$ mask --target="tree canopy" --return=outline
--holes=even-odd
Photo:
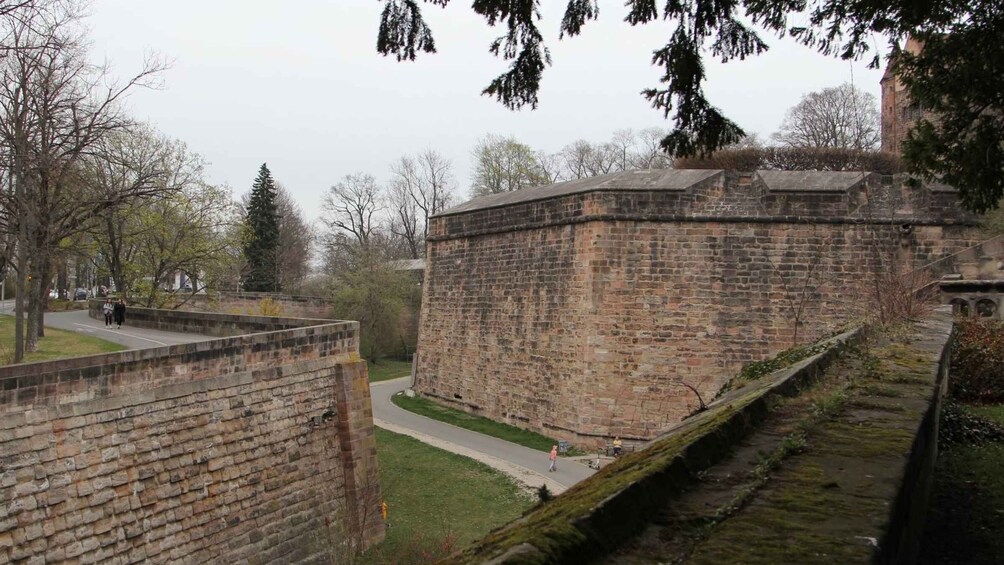
[[[1004,136],[1004,101],[1000,96],[1000,82],[1004,76],[1004,43],[999,41],[1004,23],[1004,3],[987,0],[938,0],[920,3],[909,0],[668,0],[660,10],[655,0],[627,0],[626,22],[632,26],[666,20],[674,26],[665,45],[651,53],[653,64],[664,69],[658,85],[641,92],[665,116],[673,115],[673,128],[660,144],[671,156],[703,155],[739,141],[745,132],[710,102],[704,93],[705,72],[702,57],[707,54],[725,62],[759,54],[769,50],[762,34],[789,36],[825,55],[855,60],[872,54],[871,66],[880,65],[879,54],[871,52],[877,34],[895,46],[910,34],[928,42],[928,47],[918,56],[904,57],[898,65],[915,100],[944,115],[943,126],[923,123],[906,147],[906,155],[914,172],[928,177],[942,176],[961,190],[964,204],[977,211],[997,202],[1004,190],[1001,140]],[[509,68],[481,91],[512,109],[537,106],[541,77],[551,58],[538,27],[540,0],[476,0],[471,8],[492,26],[504,26],[505,34],[490,43],[489,50],[509,63]],[[420,52],[436,52],[432,31],[423,18],[418,0],[385,0],[377,41],[377,52],[403,60],[414,60]],[[596,0],[570,0],[560,25],[561,35],[575,36],[600,14]],[[423,0],[444,8],[450,0]],[[970,88],[977,83],[987,88]]]
[[[530,147],[511,137],[504,137],[490,134],[478,141],[471,153],[474,164],[471,191],[472,195],[479,196],[514,191],[529,187],[548,184],[548,179],[541,169],[536,155]]]
[[[852,85],[846,83],[837,87],[828,88],[806,94],[797,105],[789,109],[778,131],[771,137],[787,147],[839,148],[863,150],[874,149],[880,141],[880,116],[874,96],[861,91]]]

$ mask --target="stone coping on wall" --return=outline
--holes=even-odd
[[[822,192],[826,193],[841,192],[846,192],[866,181],[872,173],[868,173],[856,171],[787,171],[762,170],[755,172],[761,181],[765,183],[769,191],[780,192]]]
[[[126,314],[133,325],[175,331],[190,331],[224,337],[194,343],[93,355],[0,367],[0,410],[4,419],[35,407],[98,400],[120,394],[196,381],[204,378],[266,368],[275,364],[270,356],[274,352],[288,349],[302,361],[335,356],[358,357],[358,322],[255,317],[132,308]],[[101,301],[91,300],[92,315],[96,315],[95,305]],[[127,379],[123,375],[142,375],[142,379]]]
[[[481,196],[442,212],[438,216],[454,215],[481,209],[504,207],[509,205],[601,190],[640,190],[685,191],[707,180],[722,175],[723,170],[683,169],[652,169],[624,171],[503,193]]]
[[[696,171],[675,171],[679,182],[647,182],[628,189],[611,182],[606,176],[478,198],[433,217],[428,238],[430,242],[491,234],[601,221],[757,223],[899,225],[909,232],[914,226],[937,225],[976,225],[977,217],[960,210],[955,193],[932,190],[929,186],[912,187],[904,174],[887,177],[870,173],[784,171],[759,171],[751,174],[700,170]]]
[[[911,334],[873,351],[879,360],[859,382],[847,388],[847,410],[822,425],[809,450],[783,463],[765,490],[712,530],[686,562],[701,563],[778,563],[851,562],[908,563],[916,555],[937,447],[937,423],[946,376],[951,317],[945,311],[915,325]],[[659,516],[686,490],[695,486],[697,476],[728,456],[736,444],[766,418],[780,396],[793,396],[816,379],[844,352],[844,345],[863,339],[860,330],[834,337],[828,350],[718,399],[643,450],[620,459],[587,480],[449,559],[447,563],[502,565],[587,562],[615,551]],[[780,501],[797,500],[797,510],[815,514],[807,517]],[[800,470],[799,480],[790,479],[791,469]],[[762,547],[752,541],[768,538]]]
[[[129,326],[166,331],[201,334],[222,337],[274,331],[349,322],[326,319],[259,316],[238,315],[208,312],[196,312],[184,310],[157,309],[131,306],[127,306],[125,324]],[[91,318],[100,319],[103,299],[89,299],[88,304],[88,313]]]

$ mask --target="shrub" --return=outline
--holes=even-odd
[[[953,445],[977,446],[992,442],[1004,442],[1004,427],[996,422],[972,414],[953,402],[947,402],[942,411],[939,432],[939,447],[943,448]]]
[[[788,367],[804,359],[825,351],[830,345],[825,342],[818,342],[811,345],[794,346],[778,354],[773,358],[760,361],[755,361],[745,364],[737,375],[728,381],[716,394],[715,399],[732,390],[743,387],[747,383],[752,382],[781,369]]]
[[[715,152],[709,156],[677,158],[674,163],[674,167],[680,169],[722,169],[732,171],[780,170],[864,171],[887,175],[906,172],[899,156],[891,153],[848,149],[793,147],[764,147],[760,148],[728,149]]]
[[[1004,321],[994,320],[960,320],[956,324],[957,335],[954,343],[950,382],[950,393],[955,399],[966,402],[993,403],[1004,402]]]
[[[282,315],[283,307],[282,303],[271,298],[271,297],[267,297],[259,301],[258,308],[261,316],[272,317],[278,317]]]

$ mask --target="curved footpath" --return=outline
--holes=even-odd
[[[478,460],[507,474],[528,487],[536,488],[545,483],[552,492],[557,494],[594,473],[588,466],[560,457],[556,472],[548,472],[548,454],[489,436],[440,422],[402,409],[390,402],[393,395],[408,388],[410,376],[370,384],[374,424],[390,431],[407,435],[434,446]]]

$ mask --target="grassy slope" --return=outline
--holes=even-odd
[[[440,421],[541,451],[549,451],[557,441],[537,433],[457,410],[441,406],[427,399],[419,397],[408,397],[404,395],[396,395],[391,398],[394,404],[406,410]]]
[[[373,564],[405,564],[431,562],[436,558],[482,537],[491,530],[516,518],[532,505],[532,501],[511,479],[479,462],[425,445],[411,438],[376,428],[381,489],[388,506],[388,524],[387,537],[383,544],[368,554],[366,561]]]
[[[26,355],[26,362],[46,361],[63,358],[119,351],[124,350],[124,346],[75,332],[64,331],[46,327],[45,331],[46,335],[39,342],[39,347],[37,351]],[[14,318],[9,316],[0,316],[0,364],[10,364],[13,354],[14,330]]]
[[[368,373],[370,382],[377,382],[407,376],[411,374],[411,363],[406,361],[385,359],[376,363],[368,362]]]

